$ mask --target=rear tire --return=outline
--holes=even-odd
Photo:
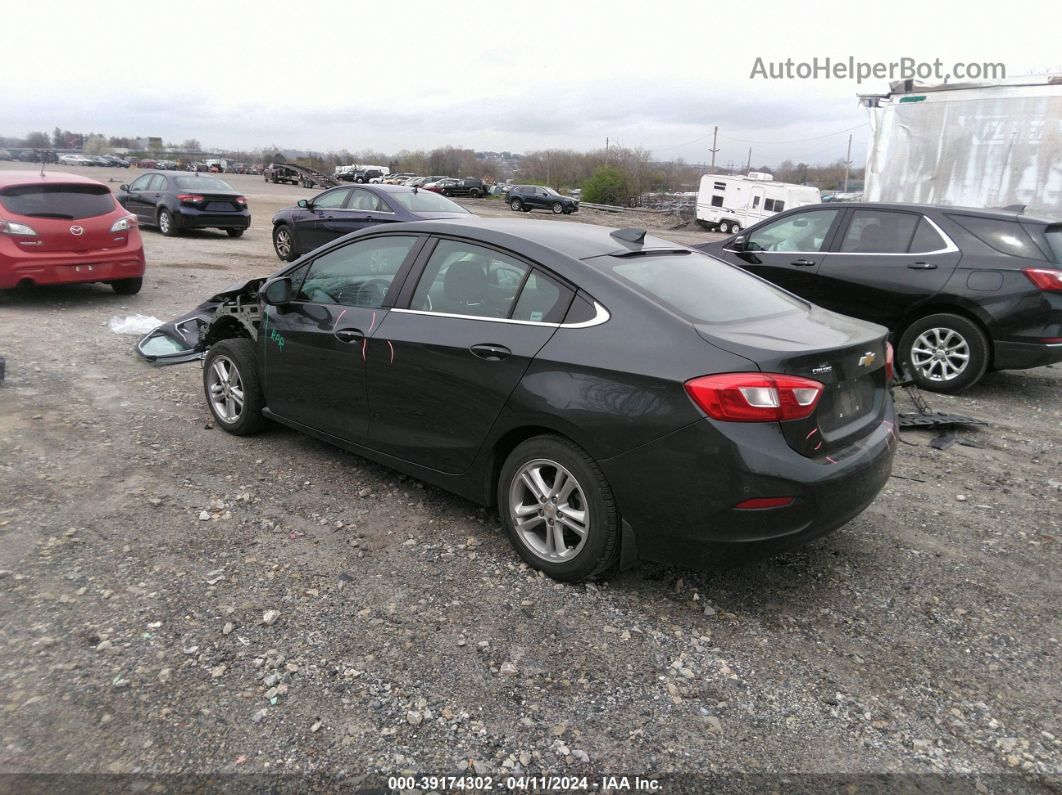
[[[927,315],[917,320],[903,332],[899,348],[899,362],[902,372],[910,376],[919,388],[934,392],[953,393],[970,387],[981,379],[989,366],[990,350],[987,337],[977,324],[963,316],[947,313]]]
[[[219,426],[224,430],[235,435],[250,435],[262,429],[266,421],[262,413],[264,398],[260,385],[258,364],[253,341],[247,338],[233,338],[220,341],[209,349],[204,360],[203,373],[204,394],[209,408]]]
[[[567,439],[555,436],[537,436],[518,445],[507,458],[501,470],[497,486],[497,497],[501,519],[512,544],[526,564],[561,582],[577,582],[601,575],[617,563],[619,555],[619,512],[609,484],[597,463],[587,452]]]
[[[225,230],[230,237],[237,238],[242,237],[245,231],[244,229],[234,229],[230,228]]]
[[[143,284],[143,277],[139,277],[113,281],[109,283],[116,294],[121,295],[134,295],[140,292]]]
[[[176,217],[167,209],[163,209],[159,212],[157,221],[160,232],[165,236],[178,236],[180,233]]]
[[[511,209],[515,212],[523,211],[524,207],[522,201],[519,199],[512,199],[510,203]]]
[[[720,233],[725,234],[730,234],[730,223],[727,221],[721,221],[717,226]]]

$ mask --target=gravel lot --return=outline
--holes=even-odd
[[[928,396],[933,408],[976,416],[990,423],[942,452],[928,447],[929,433],[904,432],[892,482],[862,517],[804,551],[724,572],[692,572],[646,564],[598,584],[574,587],[552,583],[518,563],[493,513],[283,427],[241,440],[210,426],[197,364],[154,369],[134,356],[134,338],[109,332],[107,318],[140,312],[167,321],[227,284],[277,269],[268,236],[272,211],[312,192],[234,175],[255,213],[255,224],[242,240],[209,231],[172,239],[144,230],[150,272],[141,295],[121,298],[102,285],[0,294],[0,354],[8,360],[0,404],[0,771],[64,773],[286,773],[368,784],[394,773],[448,774],[469,768],[500,778],[516,772],[588,774],[935,774],[919,781],[982,782],[994,791],[1062,788],[1061,620],[1062,367],[994,374],[959,397]],[[92,177],[128,182],[137,171],[84,169]],[[661,234],[686,243],[712,239],[708,234],[675,229]],[[499,202],[471,201],[476,212],[509,214]]]

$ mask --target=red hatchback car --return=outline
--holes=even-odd
[[[34,285],[103,282],[110,284],[118,294],[136,294],[142,286],[145,264],[143,246],[135,218],[117,202],[107,186],[95,180],[68,173],[44,173],[21,171],[0,171],[0,289]]]

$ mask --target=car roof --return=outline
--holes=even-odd
[[[4,187],[39,184],[87,184],[107,187],[103,183],[97,180],[71,173],[55,171],[51,172],[45,171],[43,175],[38,171],[22,170],[14,170],[10,171],[0,171],[0,188]]]
[[[916,203],[856,202],[829,202],[824,204],[830,207],[861,209],[919,210],[961,214],[969,214],[1006,220],[1020,220],[1041,223],[1054,223],[1050,220],[1038,217],[1027,216],[1020,212],[1012,210],[980,208],[954,205],[944,205]],[[798,209],[804,209],[818,205],[806,205]]]
[[[520,238],[574,259],[583,259],[617,253],[627,253],[632,251],[679,250],[685,247],[663,239],[646,234],[641,244],[628,243],[611,235],[616,228],[584,223],[520,218],[506,219],[484,218],[472,215],[467,218],[443,219],[415,222],[420,231],[436,234],[451,233],[461,235],[470,226],[501,236]]]

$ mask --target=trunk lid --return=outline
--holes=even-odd
[[[808,457],[823,456],[852,444],[870,433],[885,417],[888,387],[885,371],[887,329],[813,306],[809,311],[723,324],[697,324],[697,331],[707,342],[753,361],[761,371],[802,376],[822,383],[825,388],[814,413],[805,419],[780,423],[787,442],[793,449]]]

